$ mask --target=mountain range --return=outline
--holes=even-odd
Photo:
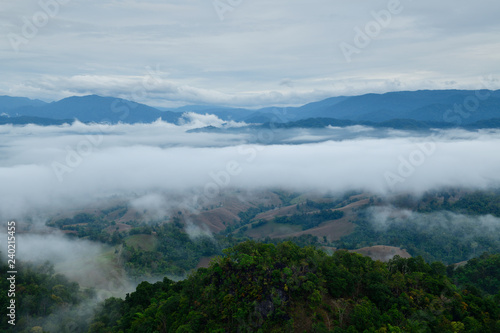
[[[311,125],[311,121],[305,122],[303,120],[314,118],[323,118],[314,122],[316,126],[326,123],[330,124],[333,118],[345,126],[360,124],[389,124],[389,127],[409,126],[414,128],[431,126],[441,128],[461,126],[472,128],[498,127],[500,116],[500,90],[493,91],[489,90],[474,91],[470,90],[422,90],[412,91],[391,92],[383,94],[368,94],[356,96],[343,96],[329,98],[297,107],[269,107],[255,110],[251,109],[225,107],[213,105],[190,105],[172,109],[160,109],[136,102],[118,98],[92,95],[78,97],[74,96],[50,103],[21,97],[0,96],[0,123],[23,124],[56,125],[77,119],[82,122],[135,123],[149,123],[159,119],[176,124],[185,112],[192,112],[200,114],[213,114],[224,120],[243,121],[249,123],[285,123],[294,122],[295,126],[304,126]]]

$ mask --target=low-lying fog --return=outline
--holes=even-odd
[[[427,190],[448,186],[472,188],[484,188],[498,185],[500,180],[500,155],[498,151],[500,140],[500,130],[469,132],[460,130],[432,131],[427,134],[387,130],[383,131],[359,127],[341,128],[279,130],[261,129],[240,133],[187,132],[192,129],[207,126],[223,127],[238,127],[243,124],[225,124],[214,116],[191,115],[185,125],[177,126],[159,121],[152,124],[122,125],[89,125],[78,123],[62,126],[0,126],[1,141],[0,150],[0,218],[4,220],[42,215],[63,209],[76,208],[113,196],[144,195],[156,192],[180,193],[187,191],[209,198],[229,187],[251,189],[275,187],[297,190],[341,191],[355,189],[381,194],[399,192],[421,193]]]

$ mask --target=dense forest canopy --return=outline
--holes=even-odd
[[[494,279],[497,272],[488,268],[494,260],[498,265],[498,256],[483,255],[480,262],[475,262],[457,271],[453,277],[461,281],[458,287],[446,274],[446,266],[437,262],[428,265],[421,257],[406,259],[397,257],[385,263],[344,251],[337,251],[331,256],[311,247],[301,248],[289,241],[277,245],[249,242],[245,242],[224,251],[225,255],[214,260],[208,269],[199,269],[183,281],[175,282],[168,279],[152,284],[144,282],[123,300],[108,299],[97,313],[89,332],[319,332],[496,332],[500,330],[500,294],[489,294],[490,291],[498,291],[498,279],[494,290],[488,285],[469,288],[471,278]],[[483,275],[478,275],[478,268],[484,266]]]

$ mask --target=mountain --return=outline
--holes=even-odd
[[[445,124],[437,127],[462,126],[469,126],[478,122],[494,119],[500,119],[500,90],[493,91],[485,90],[478,91],[464,90],[422,90],[420,91],[411,91],[391,92],[383,94],[368,94],[357,96],[343,96],[329,98],[297,107],[268,107],[255,110],[251,109],[222,107],[213,105],[189,105],[167,111],[163,111],[146,105],[123,99],[93,95],[80,97],[71,97],[55,102],[50,103],[24,98],[0,96],[0,112],[12,116],[27,116],[54,119],[78,119],[83,122],[116,122],[134,123],[141,122],[148,123],[160,118],[168,122],[176,123],[184,112],[215,115],[223,120],[252,123],[272,123],[276,124],[315,118],[327,118],[341,120],[348,120],[358,123],[366,122],[383,123],[396,120],[401,125],[404,120],[408,123],[404,126],[423,126],[414,122]]]
[[[149,123],[161,118],[165,121],[170,122],[176,122],[181,116],[181,114],[168,111],[161,111],[146,105],[122,99],[110,97],[103,97],[94,95],[79,97],[71,97],[55,102],[39,106],[26,106],[10,110],[8,114],[12,116],[26,116],[56,119],[77,119],[83,122],[106,122],[115,123],[119,122],[130,123],[137,123],[142,122]]]
[[[0,96],[0,114],[4,113],[9,114],[9,111],[19,108],[26,107],[39,107],[45,105],[46,103],[40,100],[35,100],[23,97]]]
[[[420,91],[411,91],[393,92],[382,94],[367,94],[359,96],[330,98],[320,102],[310,103],[291,111],[299,119],[318,117],[380,122],[395,119],[411,119],[421,121],[450,122],[459,118],[461,124],[468,124],[482,120],[500,117],[500,90],[495,91],[443,90],[422,90]],[[483,100],[477,98],[478,93],[481,97],[490,94]],[[461,113],[457,112],[455,106],[461,107]],[[467,111],[467,107],[473,112]]]
[[[320,101],[307,104],[300,107],[269,107],[256,110],[240,109],[234,109],[214,106],[211,108],[207,106],[186,106],[176,110],[181,111],[187,111],[204,114],[209,113],[214,114],[224,120],[244,121],[248,123],[283,123],[313,118],[331,118],[339,120],[349,120],[359,122],[371,122],[378,123],[390,121],[396,119],[404,119],[422,122],[442,123],[450,125],[468,125],[476,122],[500,117],[500,90],[495,91],[483,90],[479,91],[463,90],[423,90],[419,91],[413,91],[391,92],[383,94],[368,94],[357,96],[344,96],[328,98]]]

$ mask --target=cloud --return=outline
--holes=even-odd
[[[239,188],[251,190],[280,187],[293,190],[314,190],[333,192],[358,189],[382,194],[408,192],[418,193],[442,187],[486,188],[500,185],[500,156],[493,153],[500,143],[500,131],[436,131],[430,136],[403,134],[407,137],[366,136],[356,128],[346,130],[344,140],[332,129],[305,132],[260,130],[243,134],[231,133],[188,133],[189,125],[177,126],[158,121],[152,124],[89,125],[78,123],[71,125],[43,127],[31,125],[22,127],[0,126],[3,140],[0,150],[0,181],[3,185],[0,189],[0,212],[3,219],[21,218],[27,216],[46,216],[59,210],[88,205],[117,196],[133,199],[133,205],[162,215],[163,194],[185,195],[193,203],[195,195],[206,201],[227,189]],[[297,144],[297,137],[307,138],[307,143]]]
[[[428,213],[420,213],[398,208],[391,206],[376,206],[367,208],[368,219],[377,231],[383,232],[395,225],[411,225],[414,229],[428,233],[437,230],[451,234],[459,235],[463,239],[471,239],[478,236],[490,236],[497,233],[500,229],[500,218],[490,215],[482,215],[474,216],[459,214],[448,211],[440,211]]]
[[[16,233],[16,258],[24,262],[31,262],[37,265],[49,261],[53,264],[56,272],[63,274],[73,281],[77,281],[82,288],[95,288],[97,298],[102,300],[111,296],[122,297],[127,293],[134,290],[135,284],[128,280],[123,269],[119,268],[117,264],[111,261],[109,253],[114,251],[113,247],[101,243],[78,239],[73,239],[66,237],[59,232],[48,228],[43,228],[36,232],[26,233]],[[7,234],[1,233],[2,239],[7,239]],[[1,255],[5,257],[4,250]],[[18,222],[18,230],[20,225]]]
[[[191,240],[195,240],[198,238],[205,236],[210,238],[213,239],[213,235],[212,234],[205,225],[201,225],[201,226],[195,224],[188,220],[186,223],[185,232],[187,233]]]
[[[8,38],[0,40],[0,53],[4,62],[0,93],[55,101],[68,96],[93,93],[128,98],[141,86],[142,79],[148,75],[147,67],[162,69],[161,82],[136,101],[159,106],[175,106],[187,104],[215,104],[252,107],[275,105],[297,105],[332,96],[401,90],[453,88],[481,89],[480,76],[499,73],[500,68],[495,56],[499,51],[496,33],[500,24],[494,14],[498,12],[500,4],[491,0],[475,3],[444,1],[438,3],[401,1],[403,8],[401,13],[392,17],[388,25],[347,63],[339,46],[342,42],[354,44],[357,28],[364,29],[374,18],[372,13],[387,9],[388,1],[374,1],[367,4],[320,0],[308,2],[276,0],[271,7],[267,1],[258,0],[236,6],[220,20],[212,2],[198,0],[164,3],[149,1],[96,1],[85,2],[71,1],[60,7],[58,12],[15,52]],[[4,6],[0,31],[3,36],[14,34],[22,36],[24,17],[29,19],[44,9],[37,3],[14,2]]]
[[[216,116],[212,114],[200,114],[192,112],[183,113],[183,117],[180,121],[181,125],[185,125],[193,129],[197,128],[201,128],[210,126],[220,128],[243,127],[248,125],[244,122],[226,121],[222,120]]]
[[[140,212],[143,217],[149,220],[160,220],[166,218],[169,212],[167,200],[162,196],[156,193],[151,193],[132,200],[130,202],[131,207],[137,211]]]

